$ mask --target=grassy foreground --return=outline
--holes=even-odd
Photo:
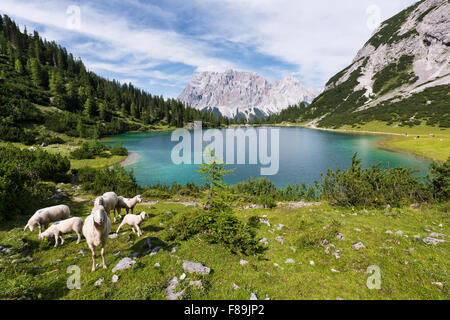
[[[450,245],[449,241],[435,245],[426,244],[421,240],[431,232],[450,234],[450,218],[447,205],[422,207],[414,210],[408,207],[390,209],[356,210],[333,207],[325,203],[315,203],[293,209],[286,203],[281,203],[274,209],[250,209],[234,208],[238,217],[245,220],[254,217],[268,220],[271,226],[258,222],[257,238],[267,238],[266,250],[259,255],[247,257],[233,254],[219,245],[206,243],[195,237],[187,241],[176,240],[165,244],[161,239],[169,220],[175,215],[187,210],[196,210],[193,206],[176,203],[172,199],[137,206],[135,212],[146,211],[151,217],[142,223],[143,237],[137,238],[128,227],[123,228],[117,238],[108,240],[106,255],[107,268],[91,272],[91,257],[84,238],[78,246],[73,236],[67,235],[63,246],[56,248],[48,241],[39,241],[36,230],[32,233],[21,231],[28,218],[24,217],[0,226],[0,246],[12,248],[12,253],[0,253],[0,298],[85,299],[166,299],[165,290],[171,278],[183,275],[182,260],[200,262],[213,270],[209,275],[187,274],[186,279],[180,280],[175,292],[184,290],[183,299],[249,299],[252,292],[261,299],[449,299]],[[85,218],[92,208],[92,202],[66,199],[73,215]],[[370,265],[379,266],[381,273],[381,290],[369,289],[366,284],[369,276],[366,272]],[[71,274],[66,271],[71,264],[81,268],[81,289],[68,290],[66,283]],[[112,269],[122,258],[139,253],[132,268],[113,273]],[[164,249],[154,255],[144,254],[146,238],[151,238],[153,243]],[[88,199],[93,198],[65,185],[69,193]],[[202,288],[189,285],[190,280],[202,280]],[[366,247],[355,251],[351,246],[360,241]],[[120,279],[114,284],[111,279],[115,273]],[[335,239],[338,232],[344,236],[344,240]],[[101,278],[105,279],[98,287],[94,283]],[[284,237],[284,243],[277,242],[276,237]],[[240,265],[241,258],[249,262],[244,265]],[[293,263],[286,263],[286,259],[293,259]],[[339,259],[333,255],[337,250]],[[240,287],[234,290],[233,283]],[[85,255],[79,253],[84,249]]]

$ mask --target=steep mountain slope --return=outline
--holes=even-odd
[[[250,72],[241,72],[229,70],[223,73],[211,72],[205,72],[193,75],[191,80],[178,98],[180,100],[200,110],[211,110],[224,116],[231,118],[238,116],[243,116],[250,118],[255,116],[261,117],[276,113],[289,106],[304,101],[310,102],[320,91],[316,89],[309,89],[304,87],[299,80],[291,77],[284,78],[271,84],[265,79],[256,73]]]
[[[450,3],[446,0],[427,0],[418,2],[382,23],[365,45],[357,54],[351,65],[334,76],[328,82],[323,93],[315,99],[304,118],[310,119],[322,126],[337,126],[373,120],[379,120],[409,124],[425,119],[431,125],[438,123],[442,126],[449,126],[450,99],[448,95],[450,80]]]

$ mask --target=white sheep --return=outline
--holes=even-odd
[[[136,215],[132,214],[128,214],[123,218],[122,222],[119,226],[116,233],[118,233],[122,226],[123,226],[127,224],[131,226],[133,233],[137,231],[138,237],[142,236],[142,233],[140,227],[141,222],[146,218],[147,214],[146,212],[141,212],[140,214]],[[136,227],[136,231],[135,230]]]
[[[130,209],[132,214],[134,213],[133,210],[137,203],[141,203],[142,201],[142,199],[140,195],[138,195],[132,198],[127,198],[120,196],[118,198],[118,202],[116,208],[119,215],[120,217],[121,209],[121,208],[125,208],[126,209],[126,213],[128,214]]]
[[[96,198],[94,202],[94,206],[102,205],[109,216],[111,210],[113,210],[114,218],[114,222],[116,222],[116,209],[118,201],[118,198],[115,192],[106,192],[101,196]],[[119,218],[121,218],[120,214],[119,213]]]
[[[111,222],[107,213],[104,207],[100,205],[95,205],[90,215],[86,219],[82,228],[82,232],[90,249],[92,253],[92,271],[95,271],[96,268],[95,263],[95,247],[101,247],[102,266],[106,269],[106,265],[104,255],[106,242],[107,242],[109,233],[111,232]]]
[[[39,239],[54,237],[55,239],[55,248],[58,244],[58,238],[62,239],[61,240],[61,246],[64,242],[64,237],[63,239],[62,234],[74,232],[78,235],[77,244],[80,244],[83,223],[83,219],[76,217],[71,218],[56,222],[51,225],[48,229],[43,232],[39,234]]]
[[[36,211],[32,217],[28,220],[27,224],[24,229],[24,232],[28,227],[32,232],[36,226],[39,228],[39,233],[43,232],[42,231],[41,227],[46,227],[52,222],[63,220],[71,217],[69,207],[66,205],[58,205],[55,206],[44,208]]]

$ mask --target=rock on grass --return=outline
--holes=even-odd
[[[359,242],[354,244],[353,243],[352,247],[354,250],[358,250],[362,248],[365,248],[364,244],[361,242]]]
[[[166,292],[166,296],[167,300],[178,300],[179,297],[183,295],[184,291],[184,290],[181,291],[177,293],[175,293],[175,290],[178,284],[178,279],[179,278],[175,277],[171,279],[168,286],[165,290]]]
[[[103,281],[104,281],[104,277],[103,277],[99,279],[93,284],[96,286],[100,286]]]
[[[122,259],[121,259],[112,270],[112,272],[115,272],[121,270],[127,269],[132,267],[136,262],[137,261],[130,259],[132,258],[127,257]]]
[[[200,263],[198,263],[186,260],[183,260],[183,269],[188,272],[192,273],[205,274],[209,274],[211,270],[209,267],[204,266]]]
[[[427,237],[423,239],[423,242],[427,244],[436,245],[440,243],[445,242],[445,240],[435,238],[431,237]]]

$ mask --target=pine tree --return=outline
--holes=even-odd
[[[98,105],[99,111],[99,117],[101,120],[105,120],[106,118],[106,112],[105,105],[103,103],[99,103]]]
[[[96,108],[95,101],[93,97],[88,97],[84,105],[84,109],[83,112],[87,117],[94,116],[96,112]]]
[[[15,64],[15,71],[20,74],[24,73],[23,72],[23,67],[21,61],[18,59],[16,59]]]
[[[123,103],[121,105],[121,111],[124,116],[128,115],[128,111],[126,107],[126,105],[127,104]]]
[[[33,84],[37,87],[41,86],[42,84],[42,70],[41,66],[39,62],[36,58],[32,58],[30,59],[31,75]]]
[[[52,70],[51,72],[49,84],[50,90],[53,95],[61,95],[65,93],[65,88],[63,82],[62,76],[60,71]]]
[[[130,114],[131,112],[132,117],[138,118],[138,111],[135,103],[133,101],[131,104],[130,110]]]
[[[79,137],[81,137],[82,138],[87,136],[86,133],[86,128],[83,124],[81,119],[78,119],[77,124],[76,130],[78,133]]]

